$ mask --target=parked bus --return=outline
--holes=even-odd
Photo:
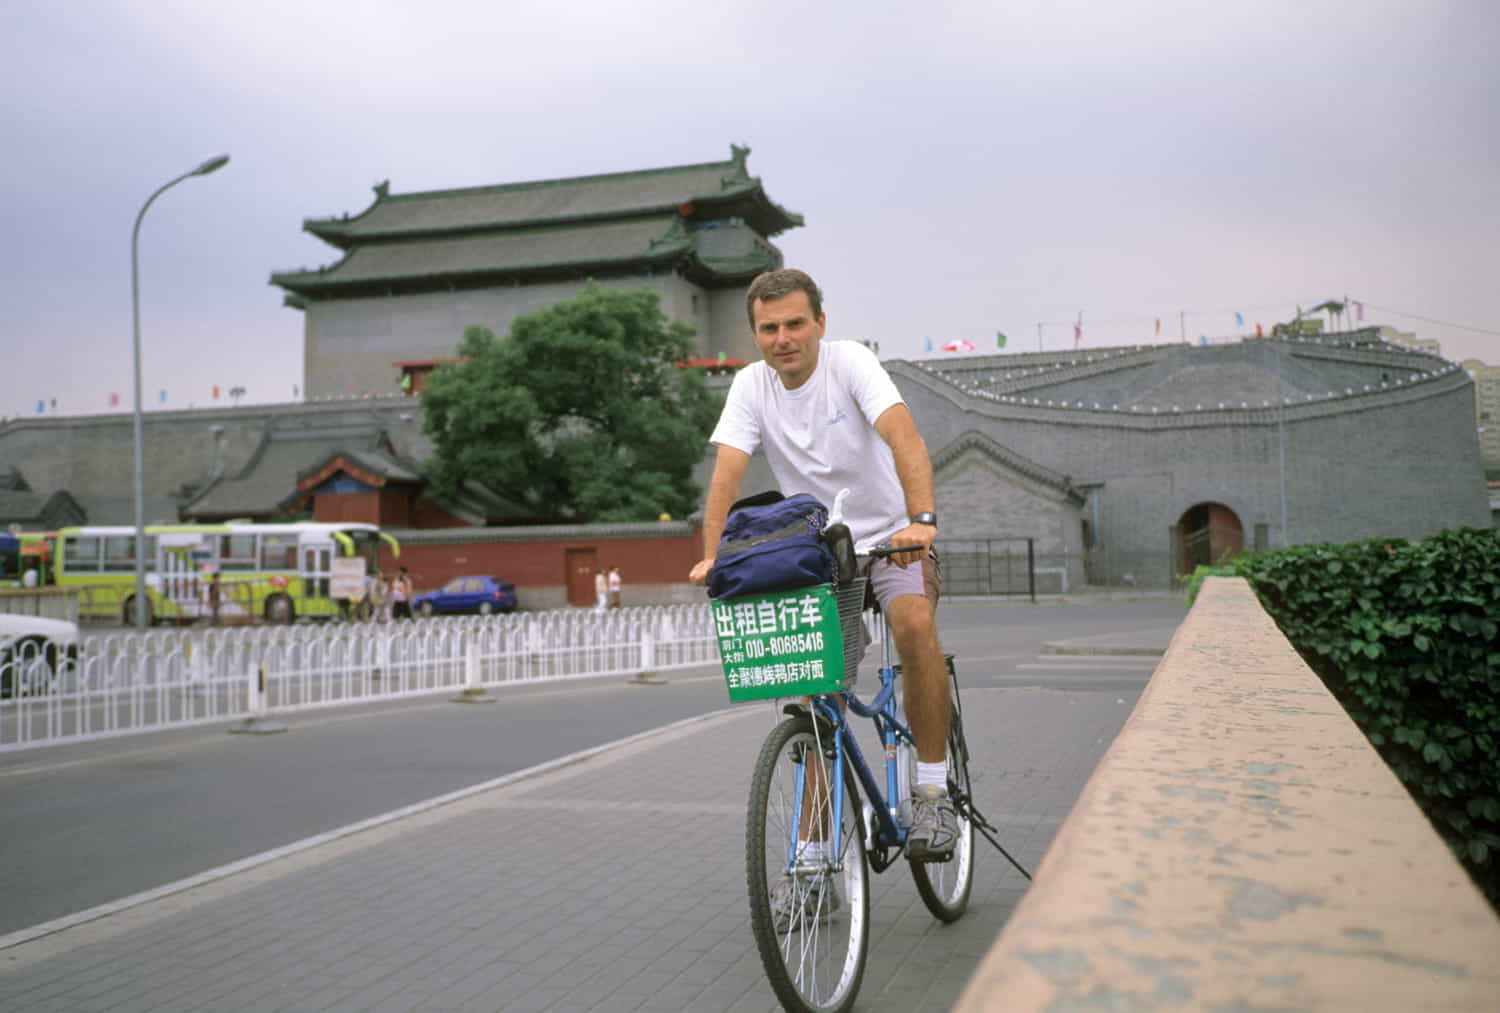
[[[146,530],[145,573],[147,589],[147,622],[190,619],[211,615],[217,603],[219,617],[231,621],[257,617],[284,624],[299,617],[332,618],[347,614],[350,602],[330,594],[336,560],[363,558],[365,573],[380,573],[380,546],[385,543],[393,558],[400,555],[397,541],[371,524],[305,522],[258,524],[243,521],[217,524],[147,525]],[[129,526],[86,526],[60,529],[56,537],[52,571],[56,586],[79,590],[79,618],[118,619],[133,626],[135,619],[136,528]],[[214,574],[218,574],[217,602],[212,587]]]

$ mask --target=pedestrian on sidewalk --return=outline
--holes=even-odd
[[[608,576],[609,608],[621,608],[621,598],[622,578],[618,566],[611,566]]]
[[[605,571],[597,570],[594,577],[594,586],[596,597],[595,612],[603,612],[608,603],[608,590],[607,577]]]
[[[211,625],[215,627],[219,626],[222,589],[220,574],[216,569],[210,576],[208,588],[208,595],[211,619]]]
[[[406,567],[401,566],[393,585],[391,595],[392,620],[407,619],[412,618],[411,605],[412,583]]]

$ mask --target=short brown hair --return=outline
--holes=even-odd
[[[747,293],[746,302],[747,316],[753,329],[755,325],[753,308],[756,301],[769,301],[782,298],[798,291],[806,293],[814,318],[821,319],[823,315],[821,304],[821,292],[812,278],[801,270],[786,268],[763,273],[754,278]]]

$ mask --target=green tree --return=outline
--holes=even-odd
[[[707,389],[701,371],[676,366],[691,354],[693,329],[666,319],[652,290],[620,291],[591,284],[580,296],[516,319],[505,341],[479,325],[466,328],[458,351],[463,361],[438,367],[423,393],[424,429],[435,445],[427,472],[438,494],[452,494],[465,479],[473,479],[555,521],[609,522],[655,520],[663,511],[680,517],[694,510],[701,492],[691,478],[718,415],[721,399]]]

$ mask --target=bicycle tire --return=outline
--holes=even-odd
[[[842,854],[815,871],[805,870],[795,876],[787,876],[792,845],[792,813],[797,809],[796,776],[805,757],[817,756],[826,775],[831,764],[831,729],[805,714],[782,721],[767,738],[756,762],[748,804],[746,838],[746,872],[753,933],[766,975],[783,1008],[794,1013],[844,1013],[855,1003],[864,971],[869,941],[869,872],[859,814],[860,795],[846,769],[844,797],[839,819],[843,827]],[[784,878],[794,901],[788,905],[788,925],[778,931],[773,892]],[[840,899],[835,910],[825,900],[830,885]],[[819,810],[831,817],[831,797],[825,792]]]
[[[910,866],[919,895],[932,915],[944,923],[954,922],[966,912],[972,887],[975,855],[973,822],[967,815],[971,789],[968,768],[968,750],[964,734],[956,678],[950,663],[949,669],[952,716],[947,745],[949,795],[955,802],[958,836],[953,855],[949,861],[940,863],[910,861]],[[915,784],[915,750],[911,750],[912,780]]]

